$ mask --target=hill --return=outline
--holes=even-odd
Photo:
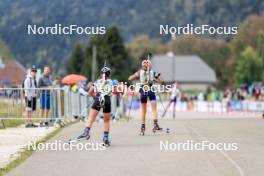
[[[168,0],[164,1],[158,0],[125,0],[121,1],[115,0],[62,0],[47,0],[43,1],[27,0],[0,0],[0,37],[9,45],[12,52],[20,62],[27,66],[34,64],[40,66],[47,64],[51,65],[56,70],[64,71],[64,65],[68,58],[73,46],[77,40],[87,43],[88,35],[42,35],[36,36],[27,34],[27,24],[34,24],[44,26],[51,26],[57,23],[64,25],[76,24],[82,26],[108,26],[113,23],[117,25],[125,41],[128,42],[136,36],[140,34],[145,34],[152,38],[157,38],[163,40],[169,39],[159,35],[159,24],[166,24],[176,26],[192,23],[196,25],[207,24],[214,26],[230,26],[239,25],[248,15],[255,14],[260,14],[264,8],[264,1],[258,0],[225,0],[221,1],[203,0]]]

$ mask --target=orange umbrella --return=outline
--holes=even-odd
[[[87,79],[87,78],[81,75],[73,74],[71,74],[66,76],[62,79],[62,83],[65,84],[70,84],[68,85],[73,84],[79,82],[86,81]]]

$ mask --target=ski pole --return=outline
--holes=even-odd
[[[134,94],[135,91],[133,90],[130,103],[130,108],[128,114],[127,121],[129,121],[131,109],[132,109],[133,100]]]
[[[162,99],[159,92],[157,90],[158,97],[159,95],[159,100],[163,108],[164,113],[165,111],[166,110],[164,105],[162,101]]]

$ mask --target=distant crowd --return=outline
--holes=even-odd
[[[79,93],[87,97],[90,87],[94,84],[91,82],[83,81],[77,82],[73,84],[68,85],[66,84],[62,84],[61,78],[57,76],[55,77],[51,77],[51,71],[50,67],[46,66],[43,69],[43,73],[37,81],[36,79],[37,73],[37,69],[33,66],[23,82],[22,86],[24,89],[23,93],[25,98],[26,108],[27,122],[26,127],[37,127],[32,121],[32,114],[36,109],[37,101],[39,98],[41,114],[40,115],[43,120],[40,124],[40,126],[48,126],[48,117],[49,111],[51,107],[50,88],[62,88],[67,91]],[[227,102],[248,100],[257,101],[264,101],[264,82],[256,82],[252,84],[245,83],[236,88],[228,88],[224,91],[215,88],[211,86],[208,87],[206,91],[194,94],[182,92],[180,84],[174,82],[172,91],[168,93],[167,99],[169,102],[173,100],[176,101],[190,102],[197,101],[202,101],[215,102],[213,101]],[[118,105],[121,97],[122,97],[129,101],[132,97],[128,95],[135,95],[134,98],[139,99],[137,93],[133,94],[127,92],[119,92],[114,89],[113,94],[117,96],[117,103]],[[119,85],[118,80],[113,80],[113,85]],[[121,96],[123,93],[127,96]],[[18,90],[17,92],[12,92],[17,94],[18,94]],[[42,89],[37,91],[36,89]]]
[[[192,100],[209,101],[222,101],[241,100],[250,100],[257,101],[261,100],[264,101],[264,82],[258,82],[251,84],[247,84],[245,83],[240,86],[241,87],[233,88],[228,88],[225,90],[220,90],[209,86],[205,92],[201,92],[197,94],[193,95],[190,96]]]

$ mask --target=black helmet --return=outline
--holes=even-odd
[[[102,73],[100,74],[106,74],[106,76],[110,76],[111,69],[110,68],[105,66],[105,67],[102,68],[100,72]]]

